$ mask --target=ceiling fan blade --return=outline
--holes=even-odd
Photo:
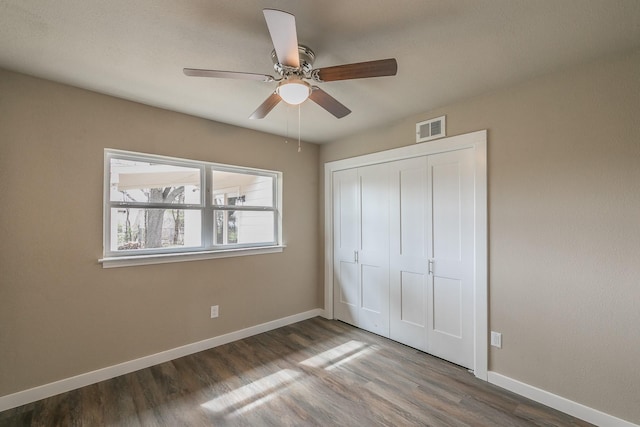
[[[263,12],[279,63],[283,65],[298,68],[300,65],[296,27],[295,16],[289,13],[283,11],[272,9],[264,9]]]
[[[262,119],[281,101],[281,97],[275,92],[273,92],[251,115],[249,118],[252,119]]]
[[[395,58],[356,63],[329,67],[314,70],[313,77],[315,81],[323,82],[374,77],[389,76],[397,75],[397,62]]]
[[[309,97],[311,100],[320,106],[339,119],[342,118],[351,113],[351,110],[342,104],[326,92],[316,86],[312,86],[312,91]]]
[[[266,82],[272,82],[276,80],[273,76],[260,74],[227,71],[211,70],[200,69],[184,68],[183,71],[186,76],[204,77],[225,78],[233,79],[252,80]]]

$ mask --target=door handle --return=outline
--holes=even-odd
[[[359,260],[358,251],[354,251],[354,262],[357,263],[358,263]]]
[[[428,259],[428,273],[429,275],[433,275],[434,267],[434,259]]]

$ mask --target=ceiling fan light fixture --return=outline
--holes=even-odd
[[[310,96],[312,89],[309,83],[297,78],[283,80],[279,85],[276,91],[283,101],[291,105],[297,105],[302,103]]]

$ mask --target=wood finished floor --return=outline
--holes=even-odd
[[[589,426],[589,424],[481,381],[462,368],[413,349],[337,321],[315,318],[49,398],[0,413],[0,426],[403,426]]]

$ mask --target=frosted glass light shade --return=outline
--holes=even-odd
[[[311,88],[309,84],[299,79],[291,79],[282,82],[278,87],[277,90],[278,95],[287,103],[293,105],[298,105],[305,101],[309,96],[311,92]]]

